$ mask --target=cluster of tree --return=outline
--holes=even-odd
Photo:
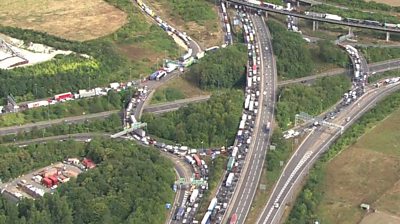
[[[8,135],[4,136],[0,136],[0,143],[4,143],[18,141],[40,138],[55,136],[72,134],[81,133],[104,133],[102,132],[111,133],[115,133],[121,129],[122,125],[122,120],[119,114],[113,114],[108,117],[104,119],[98,120],[93,120],[82,123],[78,123],[68,124],[66,123],[55,125],[42,129],[33,128],[30,132],[21,132],[17,134]]]
[[[387,71],[383,73],[376,74],[368,76],[368,83],[375,83],[380,80],[387,78],[398,77],[400,76],[400,69],[396,69],[398,70]]]
[[[349,60],[346,53],[329,41],[319,41],[316,46],[307,45],[307,42],[297,33],[289,31],[277,21],[269,20],[267,23],[270,29],[273,38],[272,42],[274,54],[276,57],[278,76],[283,79],[289,79],[302,77],[310,75],[317,67],[319,63],[336,65],[339,66],[344,67],[348,64]]]
[[[272,37],[273,37],[272,42],[274,54],[276,57],[277,68],[278,74],[281,78],[286,79],[301,77],[305,76],[310,75],[314,68],[314,64],[312,60],[312,56],[309,50],[306,45],[306,41],[297,33],[287,31],[287,29],[283,26],[277,22],[269,19],[267,23],[270,29]]]
[[[351,83],[349,77],[341,74],[340,76],[326,77],[316,80],[315,83],[310,86],[299,84],[294,84],[283,88],[279,90],[277,107],[276,112],[276,116],[280,127],[284,128],[284,129],[293,124],[294,119],[296,114],[300,112],[305,112],[312,115],[317,115],[327,109],[340,100],[344,93],[349,90]]]
[[[23,111],[19,113],[10,113],[0,116],[0,126],[4,127],[9,126],[41,121],[48,119],[55,119],[81,115],[84,114],[96,113],[113,110],[118,110],[122,108],[124,102],[128,102],[128,99],[131,94],[131,90],[118,92],[109,91],[107,96],[82,99],[51,105],[44,107],[30,109]]]
[[[234,140],[242,110],[244,98],[241,90],[227,90],[219,94],[214,94],[207,102],[191,104],[187,107],[181,108],[176,111],[167,113],[162,116],[156,116],[152,114],[144,114],[142,120],[147,123],[147,128],[150,134],[179,143],[194,147],[211,146],[218,146],[231,145]]]
[[[98,164],[96,168],[81,174],[77,178],[60,186],[55,194],[35,200],[23,200],[17,206],[0,198],[0,222],[14,224],[39,223],[45,224],[58,223],[62,224],[83,223],[162,223],[165,219],[164,206],[166,202],[172,202],[173,196],[171,185],[174,180],[174,175],[172,164],[160,155],[158,151],[141,148],[129,142],[102,141],[94,140],[88,144],[72,142],[42,144],[23,148],[1,148],[0,150],[5,151],[1,166],[5,163],[7,167],[1,170],[8,170],[11,166],[15,172],[12,176],[20,175],[30,169],[61,160],[68,156],[86,156],[93,159]],[[20,165],[12,164],[12,161]]]
[[[331,64],[334,64],[341,67],[346,67],[349,63],[349,58],[345,51],[334,45],[331,41],[325,40],[320,40],[322,41],[318,41],[317,46],[318,46],[317,55],[318,59],[319,59],[323,62]]]
[[[309,178],[303,190],[300,194],[288,219],[287,224],[298,224],[313,223],[317,217],[317,209],[323,194],[322,187],[321,185],[324,179],[325,172],[325,168],[329,161],[339,153],[350,145],[354,144],[361,135],[370,128],[400,107],[400,93],[396,92],[377,104],[374,108],[365,114],[348,130],[335,142],[310,171]]]
[[[315,12],[326,13],[334,14],[340,16],[344,18],[354,18],[364,20],[375,20],[381,22],[393,23],[397,24],[400,23],[400,20],[395,16],[393,16],[387,13],[381,12],[376,12],[372,13],[368,12],[364,12],[353,8],[351,8],[344,10],[343,9],[328,5],[320,4],[322,5],[316,5],[312,6],[310,10]]]
[[[197,86],[203,89],[230,88],[237,86],[242,86],[245,82],[245,72],[247,60],[246,48],[242,45],[233,45],[223,49],[221,49],[205,57],[197,64],[193,65],[189,72],[186,74],[186,78]]]
[[[390,47],[363,47],[358,49],[362,50],[361,51],[363,55],[369,63],[371,63],[383,61],[387,60],[400,58],[400,48]]]
[[[170,11],[172,16],[181,18],[185,21],[188,22],[193,21],[203,23],[211,20],[215,20],[217,18],[217,14],[215,12],[212,8],[212,6],[209,2],[205,1],[193,0],[167,0],[166,2],[172,6],[172,8]]]
[[[388,12],[393,10],[397,12],[400,12],[400,7],[394,7],[387,4],[375,2],[375,1],[355,0],[347,1],[349,0],[325,0],[325,2],[331,3],[329,4],[336,3],[344,6],[348,6],[351,8],[375,10],[385,11]]]
[[[129,22],[114,33],[105,37],[90,41],[84,42],[70,41],[44,33],[31,30],[26,30],[17,28],[0,26],[0,32],[16,38],[21,39],[28,43],[31,42],[44,44],[58,49],[67,50],[90,55],[94,59],[87,59],[76,55],[64,56],[60,56],[53,60],[36,65],[22,68],[17,68],[10,70],[0,70],[0,97],[5,97],[9,94],[13,94],[17,99],[28,100],[47,97],[54,93],[61,93],[67,91],[76,91],[79,89],[85,89],[91,86],[107,86],[108,83],[116,81],[123,81],[137,77],[141,74],[149,74],[151,70],[149,65],[149,61],[134,61],[131,63],[117,50],[117,46],[123,46],[131,44],[139,44],[147,50],[169,56],[174,58],[178,56],[178,49],[171,37],[167,34],[157,25],[147,23],[139,8],[134,6],[130,0],[106,0],[127,13]]]
[[[164,89],[163,89],[160,91],[156,91],[152,98],[152,103],[155,103],[168,102],[185,98],[185,94],[179,89],[168,87]]]

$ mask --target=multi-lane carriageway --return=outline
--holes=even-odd
[[[295,189],[301,188],[301,181],[304,179],[307,172],[315,162],[321,154],[325,152],[329,147],[341,134],[341,130],[321,126],[310,132],[305,139],[292,156],[286,165],[269,199],[267,204],[262,213],[259,217],[257,223],[260,224],[275,224],[280,222],[286,208],[286,204],[290,202],[294,199]],[[400,83],[395,83],[384,86],[377,89],[372,87],[369,88],[366,93],[350,106],[340,112],[335,119],[330,122],[343,126],[344,130],[348,128],[367,111],[373,107],[380,100],[391,93],[400,89]],[[348,122],[348,118],[351,118]]]
[[[258,10],[276,13],[286,15],[293,16],[299,18],[306,19],[314,21],[330,23],[335,24],[348,26],[353,27],[369,29],[373,30],[389,32],[394,33],[400,33],[400,29],[392,28],[377,26],[363,24],[347,22],[334,20],[307,15],[294,12],[291,12],[283,10],[279,10],[257,5],[240,0],[224,0],[228,3],[245,6],[249,8],[252,8]]]
[[[260,73],[262,78],[260,88],[261,92],[265,91],[265,95],[261,93],[260,100],[259,114],[257,117],[256,128],[254,132],[253,141],[249,148],[249,153],[246,157],[245,166],[241,174],[237,187],[229,204],[229,207],[225,215],[222,223],[226,223],[234,213],[237,215],[237,223],[244,223],[251,206],[258,184],[264,162],[266,149],[269,144],[269,140],[271,133],[264,131],[264,125],[273,121],[275,102],[275,97],[277,74],[272,49],[272,45],[270,41],[270,33],[263,19],[258,16],[252,16],[251,18],[256,31],[256,39],[260,50],[262,61],[261,59]]]

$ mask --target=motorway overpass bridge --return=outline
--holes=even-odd
[[[322,22],[346,26],[351,27],[367,29],[386,32],[387,36],[387,40],[389,40],[390,33],[400,33],[400,29],[378,26],[363,24],[348,22],[329,19],[302,14],[296,12],[292,12],[288,11],[269,8],[265,6],[261,6],[239,0],[223,0],[226,1],[228,6],[230,5],[228,4],[240,5],[257,10],[261,10],[262,11],[275,13],[284,15],[291,16],[304,19],[311,20],[315,23],[313,27],[316,27],[318,25],[315,25],[318,22]]]

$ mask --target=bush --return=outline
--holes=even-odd
[[[382,47],[362,47],[360,48],[359,48],[364,56],[368,62],[369,63],[371,63],[383,61],[387,60],[400,58],[400,48]]]
[[[175,100],[184,99],[185,97],[185,96],[181,90],[175,88],[167,87],[168,88],[161,90],[163,91],[156,91],[153,97],[152,98],[152,102],[157,103],[175,101]]]
[[[184,21],[188,22],[193,21],[202,23],[203,22],[210,20],[214,20],[218,17],[217,16],[213,10],[211,4],[206,1],[202,0],[170,0],[170,4],[172,5],[172,15],[181,17]]]
[[[245,68],[247,61],[247,56],[246,51],[247,51],[243,45],[234,45],[226,48],[225,49],[221,49],[203,58],[199,63],[194,65],[190,70],[185,77],[195,85],[203,89],[231,88],[235,86],[240,86],[244,84],[245,76]]]
[[[285,129],[292,125],[296,114],[300,112],[305,112],[311,115],[317,115],[330,107],[340,100],[343,95],[350,87],[350,78],[344,75],[339,75],[341,76],[326,77],[316,80],[314,84],[310,86],[306,86],[301,84],[296,84],[284,87],[278,92],[278,101],[276,111],[276,116],[280,127]]]
[[[239,120],[241,115],[244,98],[242,92],[238,90],[228,90],[218,95],[213,95],[209,101],[201,103],[191,104],[187,107],[181,108],[176,111],[167,113],[162,116],[156,116],[152,114],[144,114],[142,120],[148,124],[147,129],[150,134],[182,144],[188,145],[192,147],[202,147],[204,141],[204,146],[221,146],[232,144],[236,135]]]

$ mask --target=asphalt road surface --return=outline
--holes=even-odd
[[[350,72],[348,70],[341,68],[333,70],[314,75],[310,76],[308,76],[296,79],[281,81],[278,84],[279,87],[286,85],[302,82],[307,82],[320,78],[328,76],[333,76],[342,74]],[[369,74],[376,73],[381,73],[387,71],[393,70],[400,69],[400,59],[393,59],[395,60],[390,60],[374,63],[368,64]],[[363,60],[362,61],[363,67],[366,68],[366,63],[365,59]]]
[[[259,218],[257,223],[262,224],[274,224],[280,222],[285,209],[285,205],[290,200],[294,190],[294,186],[299,187],[301,182],[304,178],[304,175],[322,153],[325,152],[334,141],[341,133],[340,129],[322,126],[317,128],[309,134],[290,159],[286,165],[269,199],[267,204]],[[376,102],[382,99],[389,94],[400,89],[400,83],[396,85],[390,85],[382,87],[378,89],[371,88],[357,101],[340,112],[334,120],[331,120],[332,123],[343,125],[345,131],[352,124],[364,113],[376,105]],[[346,121],[347,118],[351,118],[349,122]]]
[[[310,15],[301,14],[296,12],[291,12],[283,10],[273,9],[266,6],[261,6],[240,0],[225,0],[228,2],[233,4],[240,5],[257,10],[276,13],[284,15],[289,15],[295,17],[314,21],[342,25],[351,27],[355,27],[369,29],[378,31],[382,31],[394,33],[400,33],[400,30],[396,28],[391,28],[379,26],[369,25],[365,24],[355,23],[348,22],[317,17]]]
[[[275,103],[275,90],[277,76],[275,62],[273,57],[271,39],[269,31],[263,19],[258,16],[252,16],[253,23],[255,27],[257,35],[257,39],[261,55],[261,70],[260,68],[261,79],[260,92],[265,92],[265,94],[260,94],[260,100],[259,115],[257,116],[256,127],[246,160],[240,179],[234,194],[227,213],[225,216],[225,224],[228,217],[235,213],[237,214],[237,223],[244,223],[251,206],[258,185],[264,162],[266,150],[269,144],[270,133],[264,131],[264,127],[268,122],[272,123],[273,119],[273,114]]]
[[[6,127],[0,128],[0,136],[3,135],[14,134],[23,131],[29,131],[34,128],[40,129],[48,127],[55,124],[63,124],[61,123],[69,124],[85,122],[87,120],[97,119],[101,119],[109,116],[112,114],[120,112],[118,110],[114,110],[112,111],[108,111],[99,113],[84,115],[72,117],[43,121],[17,126]]]

